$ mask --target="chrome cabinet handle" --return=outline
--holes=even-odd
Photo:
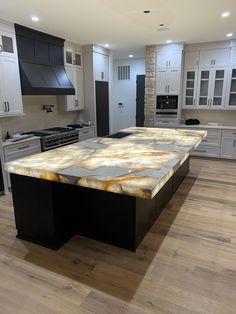
[[[233,147],[235,147],[236,140],[234,139],[233,143]]]
[[[4,45],[0,44],[0,52],[3,52],[3,46]]]
[[[170,66],[170,60],[169,62],[169,68]]]
[[[101,79],[104,79],[104,72],[101,72]]]
[[[215,58],[214,60],[214,66],[215,64]]]
[[[24,146],[18,147],[18,150],[26,149],[30,147],[30,145],[28,145]]]
[[[166,61],[166,69],[168,66],[168,61]]]
[[[7,102],[7,106],[8,112],[10,111],[9,102]]]
[[[6,102],[3,102],[4,106],[4,111],[7,112]]]
[[[168,86],[168,93],[169,91],[169,84]]]

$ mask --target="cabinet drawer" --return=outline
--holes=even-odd
[[[83,129],[79,130],[79,140],[89,139],[90,138],[95,137],[95,128],[85,128],[87,129]]]
[[[223,130],[223,136],[229,136],[236,137],[236,130]]]
[[[208,136],[206,138],[202,140],[201,144],[198,146],[205,146],[203,147],[210,146],[220,146],[221,137],[219,136],[206,135]]]
[[[28,141],[23,143],[19,143],[12,145],[7,146],[3,148],[4,150],[5,161],[11,161],[17,159],[33,154],[41,152],[41,148],[40,139],[36,139],[38,140]]]
[[[193,151],[192,155],[198,156],[213,157],[219,158],[220,154],[220,147],[206,147],[198,145],[200,146],[198,147]]]

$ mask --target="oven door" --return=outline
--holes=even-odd
[[[167,111],[168,110],[177,110],[178,108],[178,96],[166,95],[162,95],[164,96],[157,96],[156,103],[156,108],[158,111],[161,110]]]

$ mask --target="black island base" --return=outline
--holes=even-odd
[[[173,195],[182,181],[189,171],[189,157],[160,190],[153,199],[145,199],[87,188],[29,177],[15,174],[11,174],[12,191],[15,217],[18,238],[57,250],[67,241],[76,234],[78,234],[126,249],[135,251],[141,241],[159,215],[162,210]]]

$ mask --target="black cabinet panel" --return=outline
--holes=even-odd
[[[34,43],[34,39],[30,38],[27,38],[22,36],[18,36],[17,39],[18,59],[24,60],[35,61],[35,52]]]
[[[59,46],[55,45],[49,45],[50,60],[50,64],[59,65],[63,65],[64,63],[63,49]]]
[[[38,63],[42,63],[49,64],[50,61],[49,56],[49,47],[48,43],[41,41],[35,41],[34,44],[35,54],[35,58]]]

